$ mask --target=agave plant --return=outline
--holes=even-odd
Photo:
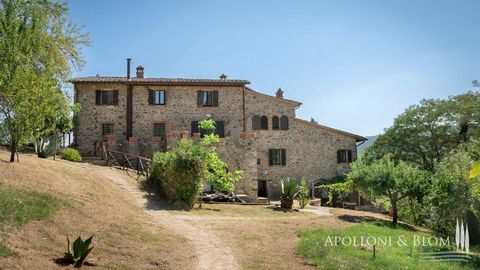
[[[294,179],[288,178],[286,179],[281,181],[281,208],[287,209],[291,209],[292,207],[294,198],[298,195],[300,189],[298,185],[298,181]]]
[[[75,241],[73,243],[72,247],[73,251],[73,255],[71,252],[70,245],[70,241],[67,235],[67,251],[65,254],[65,260],[70,263],[75,265],[75,267],[81,267],[86,258],[89,254],[93,248],[93,246],[89,247],[92,243],[93,239],[93,235],[84,241],[82,239],[80,235],[79,235]]]

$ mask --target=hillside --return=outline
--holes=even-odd
[[[372,145],[379,136],[380,135],[376,135],[374,136],[366,136],[366,137],[368,140],[364,142],[364,143],[359,146],[358,146],[357,150],[359,154],[363,153],[366,149]]]
[[[97,265],[93,267],[85,266],[86,269],[187,269],[193,260],[191,247],[182,245],[186,239],[148,220],[146,214],[137,203],[122,187],[108,179],[105,175],[113,175],[126,181],[135,181],[119,170],[80,163],[74,163],[61,160],[56,161],[37,158],[31,155],[21,154],[19,163],[8,163],[8,152],[0,150],[0,195],[10,194],[11,198],[3,196],[1,202],[7,201],[11,207],[4,217],[0,212],[0,269],[66,269],[55,264],[54,259],[62,257],[66,247],[66,236],[73,238],[80,233],[84,236],[94,234],[94,250],[86,260]],[[23,222],[20,218],[27,217],[34,220]],[[34,206],[40,202],[44,204],[36,208]],[[44,213],[39,213],[39,209],[46,209]]]

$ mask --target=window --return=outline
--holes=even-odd
[[[268,130],[268,120],[267,116],[262,116],[261,119],[261,129],[264,130]]]
[[[105,124],[102,124],[102,136],[105,136],[113,134],[113,124],[109,123]]]
[[[218,135],[221,138],[225,138],[225,122],[223,121],[215,121],[216,131],[215,129],[214,134]],[[201,137],[205,136],[204,135],[204,133],[199,129],[198,125],[199,121],[192,121],[191,124],[191,132],[193,136],[193,133],[201,133]]]
[[[218,107],[218,91],[198,91],[197,94],[197,106],[204,107]]]
[[[289,124],[288,117],[284,115],[282,117],[281,115],[280,122],[280,129],[283,130],[288,130],[289,128]]]
[[[349,163],[353,161],[353,157],[352,150],[345,149],[341,149],[337,151],[337,162],[340,163]]]
[[[165,139],[165,123],[154,123],[153,132],[153,136],[157,137],[161,137],[162,140]]]
[[[270,166],[277,165],[285,166],[286,164],[286,149],[269,149],[269,164]]]
[[[165,91],[163,90],[149,90],[149,104],[154,105],[162,105],[166,104],[166,100]]]
[[[260,116],[256,115],[255,114],[252,118],[252,130],[260,130],[261,126],[261,121]]]
[[[273,116],[272,119],[272,130],[279,130],[279,118],[277,116]]]
[[[109,91],[103,90],[96,90],[96,97],[95,104],[98,105],[118,105],[118,90],[107,90]]]

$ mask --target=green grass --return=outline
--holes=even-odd
[[[53,213],[65,204],[63,200],[58,199],[52,196],[33,191],[26,191],[17,189],[1,184],[0,185],[0,234],[4,235],[5,234],[32,220],[39,220],[47,218],[53,215]],[[14,255],[14,252],[4,245],[0,243],[0,256],[9,256]]]
[[[318,269],[333,269],[337,270],[344,269],[450,269],[479,269],[480,263],[476,256],[469,263],[453,262],[436,262],[420,260],[418,252],[423,248],[418,246],[413,245],[413,239],[414,235],[425,236],[431,236],[430,234],[413,230],[406,228],[392,228],[389,223],[383,222],[374,222],[370,221],[361,223],[345,229],[328,229],[304,230],[299,232],[301,240],[297,248],[298,253],[308,258],[312,264],[316,265]],[[376,257],[373,257],[373,248],[370,246],[345,246],[340,243],[335,246],[335,239],[331,242],[327,241],[329,236],[333,239],[332,237],[339,236],[346,239],[356,236],[359,241],[363,235],[365,240],[367,236],[380,237],[391,237],[392,241],[392,245],[388,245],[376,244]],[[435,248],[427,247],[422,247],[430,251],[439,250],[447,250],[452,247]],[[403,246],[397,245],[400,238],[407,241],[407,246]],[[344,244],[348,244],[347,240]],[[333,247],[330,243],[334,243]]]

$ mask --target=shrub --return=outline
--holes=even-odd
[[[306,205],[310,202],[310,198],[309,196],[310,194],[307,182],[302,178],[300,181],[299,189],[300,187],[300,189],[297,196],[298,201],[301,209],[305,208]]]
[[[78,150],[71,148],[67,148],[63,150],[61,154],[62,159],[69,160],[69,161],[73,161],[77,162],[82,160],[82,158]]]
[[[149,167],[150,175],[145,186],[150,187],[154,186],[156,190],[161,192],[167,200],[184,202],[187,206],[192,207],[203,188],[205,182],[209,182],[215,189],[227,191],[233,191],[234,187],[233,183],[241,179],[241,171],[228,172],[227,164],[219,158],[214,146],[219,140],[218,135],[212,134],[212,130],[215,126],[213,120],[204,120],[199,123],[199,127],[203,130],[204,138],[199,142],[195,142],[190,139],[182,139],[178,142],[177,146],[168,152],[158,152],[154,154],[152,162]]]

